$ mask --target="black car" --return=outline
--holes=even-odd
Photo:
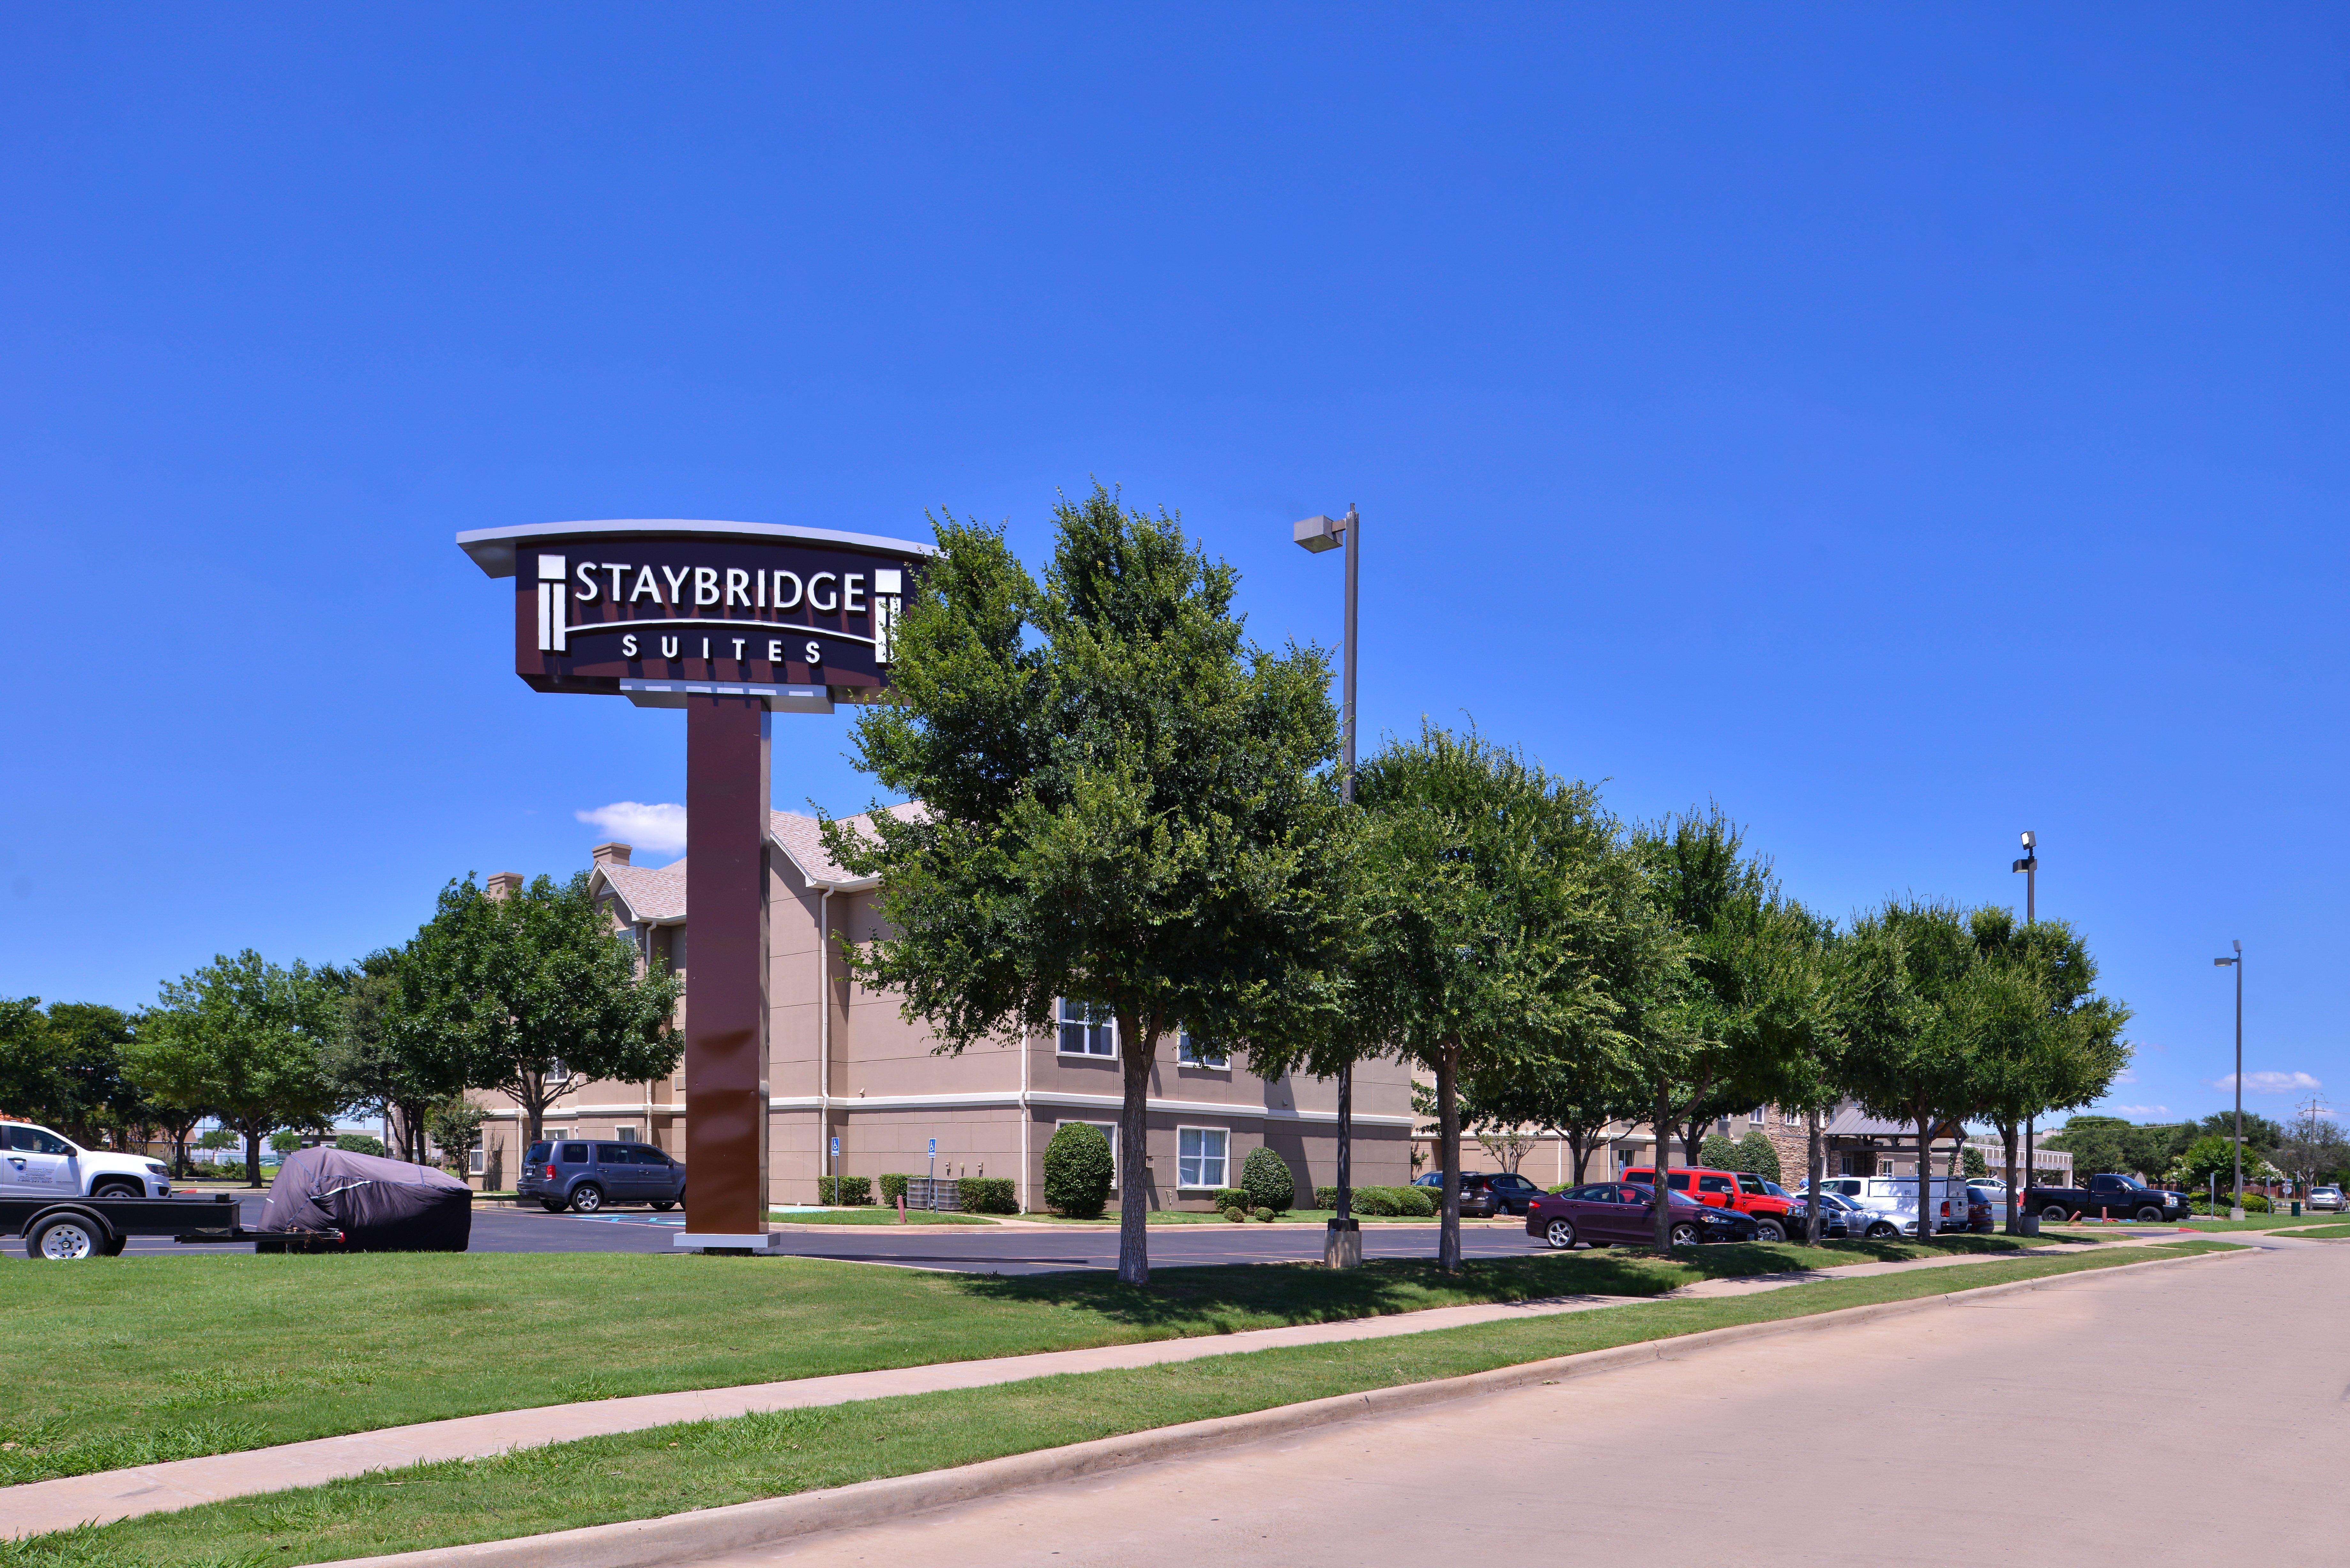
[[[1544,1189],[1516,1173],[1464,1172],[1460,1175],[1460,1212],[1463,1218],[1492,1218],[1526,1214],[1532,1202],[1544,1195]],[[1418,1178],[1414,1185],[1432,1189],[1440,1210],[1443,1172],[1430,1172]]]
[[[683,1199],[687,1168],[650,1144],[637,1142],[609,1142],[564,1139],[530,1145],[517,1183],[517,1199],[537,1201],[551,1213],[568,1209],[590,1214],[614,1202],[646,1202],[658,1210],[671,1210]]]

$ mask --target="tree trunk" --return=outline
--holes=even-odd
[[[1581,1129],[1557,1128],[1568,1145],[1572,1173],[1565,1185],[1575,1186],[1583,1184],[1589,1135]]]
[[[2014,1123],[1999,1124],[2003,1147],[2003,1175],[2007,1190],[2007,1211],[2005,1230],[2008,1234],[2015,1233],[2017,1218],[2021,1210],[2021,1191],[2017,1185],[2018,1132]]]
[[[1656,1147],[1653,1159],[1652,1222],[1654,1246],[1661,1253],[1669,1253],[1671,1224],[1668,1177],[1669,1150],[1669,1140],[1673,1127],[1669,1091],[1660,1087],[1656,1094],[1653,1125]]]
[[[1155,1027],[1144,1037],[1134,1029],[1136,1022],[1121,1011],[1118,1022],[1124,1090],[1119,1129],[1120,1220],[1118,1277],[1123,1282],[1139,1287],[1149,1283],[1147,1223],[1150,1195],[1147,1142],[1149,1090],[1157,1042]]]
[[[1807,1200],[1806,1238],[1808,1244],[1815,1246],[1820,1242],[1823,1220],[1821,1199],[1825,1177],[1823,1140],[1820,1114],[1815,1107],[1807,1112]]]
[[[240,1129],[244,1132],[247,1178],[249,1187],[257,1188],[261,1186],[258,1146],[259,1133],[249,1126]]]
[[[1461,1272],[1459,1141],[1461,1130],[1457,1089],[1459,1050],[1457,1042],[1447,1042],[1437,1064],[1437,1089],[1443,1165],[1440,1206],[1439,1262],[1441,1271],[1451,1275]]]
[[[1930,1158],[1931,1112],[1920,1106],[1913,1108],[1918,1128],[1918,1240],[1922,1242],[1930,1239],[1935,1232],[1934,1218],[1931,1210],[1931,1171]]]

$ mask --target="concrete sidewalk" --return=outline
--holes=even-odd
[[[1137,1367],[1298,1345],[1373,1339],[1671,1299],[1739,1295],[1839,1278],[1862,1278],[1906,1270],[1948,1268],[2012,1258],[2016,1254],[1970,1254],[1903,1262],[1869,1262],[1818,1271],[1700,1282],[1662,1297],[1582,1295],[1522,1303],[1459,1306],[1379,1317],[899,1368],[496,1412],[32,1483],[0,1490],[0,1540],[248,1495],[313,1485],[375,1470],[499,1454],[510,1449],[688,1421],[1008,1383],[1058,1375]],[[2123,1242],[2033,1249],[2033,1257],[2111,1249]]]

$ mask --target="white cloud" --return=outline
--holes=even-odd
[[[684,806],[674,804],[646,804],[624,801],[575,813],[577,820],[600,827],[612,837],[629,844],[636,848],[660,854],[684,851],[687,842],[687,815]]]
[[[2164,1116],[2169,1114],[2168,1106],[2160,1105],[2146,1106],[2108,1106],[2103,1108],[2103,1114],[2119,1116],[2142,1117]]]
[[[2259,1071],[2243,1075],[2243,1088],[2250,1094],[2280,1094],[2316,1090],[2322,1087],[2321,1081],[2305,1072]],[[2228,1075],[2208,1082],[2214,1089],[2232,1091],[2236,1085],[2235,1075]]]
[[[2114,1080],[2116,1084],[2125,1085],[2135,1084],[2139,1080],[2134,1071],[2125,1069],[2118,1073]]]

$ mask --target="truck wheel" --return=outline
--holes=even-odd
[[[2136,1219],[2142,1223],[2154,1223],[2161,1221],[2164,1216],[2161,1209],[2152,1206],[2140,1207],[2136,1215]]]
[[[140,1189],[134,1184],[119,1180],[103,1180],[95,1185],[91,1194],[92,1198],[139,1198],[144,1195]]]
[[[592,1214],[600,1210],[604,1201],[604,1195],[599,1188],[592,1183],[581,1183],[571,1194],[570,1204],[575,1211],[584,1214]]]
[[[653,1210],[660,1212],[668,1212],[675,1207],[674,1200],[656,1199],[650,1202],[650,1206]]]
[[[542,1206],[546,1211],[552,1213],[561,1213],[567,1206],[563,1199],[542,1199]]]
[[[95,1225],[79,1216],[67,1215],[52,1219],[38,1226],[26,1240],[26,1257],[36,1261],[74,1261],[104,1254],[105,1241]]]
[[[1758,1220],[1758,1240],[1764,1242],[1783,1242],[1788,1239],[1784,1226],[1776,1219],[1765,1218]]]
[[[2042,1218],[2044,1222],[2064,1222],[2068,1217],[2064,1206],[2052,1203],[2043,1208]]]

